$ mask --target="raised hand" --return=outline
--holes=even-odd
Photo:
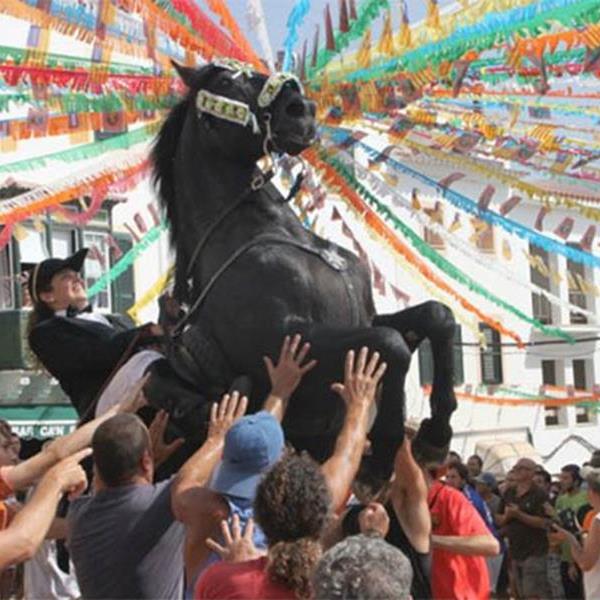
[[[165,443],[164,438],[165,431],[168,423],[169,416],[166,411],[160,410],[155,416],[149,428],[149,432],[154,460],[156,466],[160,465],[168,459],[185,441],[183,438],[178,438],[169,444]]]
[[[235,391],[231,394],[225,394],[222,398],[218,405],[215,403],[212,404],[207,439],[213,439],[224,438],[226,434],[235,422],[241,418],[245,413],[247,406],[248,400],[246,396],[240,397],[239,392]]]
[[[44,479],[58,482],[61,492],[68,494],[70,501],[83,493],[87,486],[87,478],[85,472],[80,464],[81,461],[92,454],[92,448],[86,448],[60,461],[46,472]]]
[[[227,562],[241,562],[255,559],[264,554],[255,547],[253,540],[254,523],[252,517],[248,521],[242,534],[240,523],[239,516],[235,513],[232,518],[231,528],[226,520],[221,521],[221,527],[224,543],[226,545],[221,545],[211,538],[206,539],[206,543],[208,547],[219,555],[221,559]]]
[[[366,405],[370,406],[374,400],[378,384],[386,371],[387,365],[384,361],[380,363],[380,356],[378,352],[374,352],[369,359],[369,351],[368,347],[362,347],[355,362],[355,351],[351,350],[346,354],[344,384],[337,382],[332,384],[331,389],[342,397],[348,409],[354,406]]]
[[[358,520],[361,533],[367,534],[374,533],[383,538],[386,536],[389,530],[390,520],[386,510],[384,506],[377,502],[370,502],[359,514]]]
[[[285,337],[281,348],[279,357],[276,365],[272,362],[271,358],[267,356],[263,357],[271,383],[271,388],[270,396],[276,396],[283,400],[288,400],[298,386],[303,376],[317,365],[317,361],[313,359],[303,364],[307,356],[310,349],[310,343],[306,342],[301,346],[302,339],[300,334],[295,334],[292,339],[289,335]]]

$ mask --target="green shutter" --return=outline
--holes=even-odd
[[[112,295],[113,293],[112,304],[114,313],[125,313],[135,302],[134,271],[132,265],[112,283]],[[129,251],[133,245],[131,238],[128,234],[114,233],[113,236],[123,254]],[[111,267],[117,261],[113,259],[111,253]]]

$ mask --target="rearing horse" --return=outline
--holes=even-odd
[[[157,370],[149,393],[153,402],[160,404],[166,381],[177,385],[170,368],[191,384],[174,394],[169,409],[185,430],[190,408],[227,389],[236,377],[247,376],[252,383],[251,410],[257,410],[270,385],[261,357],[276,354],[284,335],[298,333],[312,345],[311,355],[319,365],[306,375],[291,401],[284,422],[285,433],[295,446],[309,450],[318,460],[327,457],[343,421],[344,404],[330,389],[330,383],[341,379],[346,351],[366,346],[379,352],[388,365],[370,436],[375,467],[382,473],[390,472],[394,454],[403,437],[405,378],[412,353],[426,337],[431,343],[434,365],[430,418],[423,422],[414,444],[415,452],[430,460],[443,461],[451,438],[450,417],[456,406],[453,385],[452,342],[456,323],[449,308],[431,301],[390,315],[375,315],[368,269],[355,255],[305,229],[276,188],[257,175],[256,161],[269,152],[297,155],[312,144],[316,136],[315,104],[304,97],[300,83],[292,76],[277,73],[269,77],[252,71],[245,65],[230,62],[193,69],[175,65],[190,93],[172,110],[159,133],[153,152],[155,182],[170,225],[171,239],[176,251],[175,296],[191,305],[187,327],[175,342],[168,363]]]

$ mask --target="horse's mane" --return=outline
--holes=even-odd
[[[179,234],[179,227],[175,187],[174,161],[185,119],[188,105],[188,98],[185,98],[172,109],[163,124],[157,136],[151,152],[151,158],[153,165],[152,181],[158,192],[159,199],[170,225],[170,238],[172,246],[176,246]]]

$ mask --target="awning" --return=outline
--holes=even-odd
[[[60,405],[30,405],[26,406],[0,406],[0,417],[8,422],[19,437],[27,439],[47,439],[65,435],[74,430],[78,419],[78,415],[72,406]]]
[[[480,456],[483,461],[483,471],[490,472],[494,474],[497,478],[503,479],[509,471],[520,458],[529,458],[533,460],[537,463],[542,463],[540,455],[531,444],[525,441],[516,441],[499,439],[477,441],[474,453]]]

